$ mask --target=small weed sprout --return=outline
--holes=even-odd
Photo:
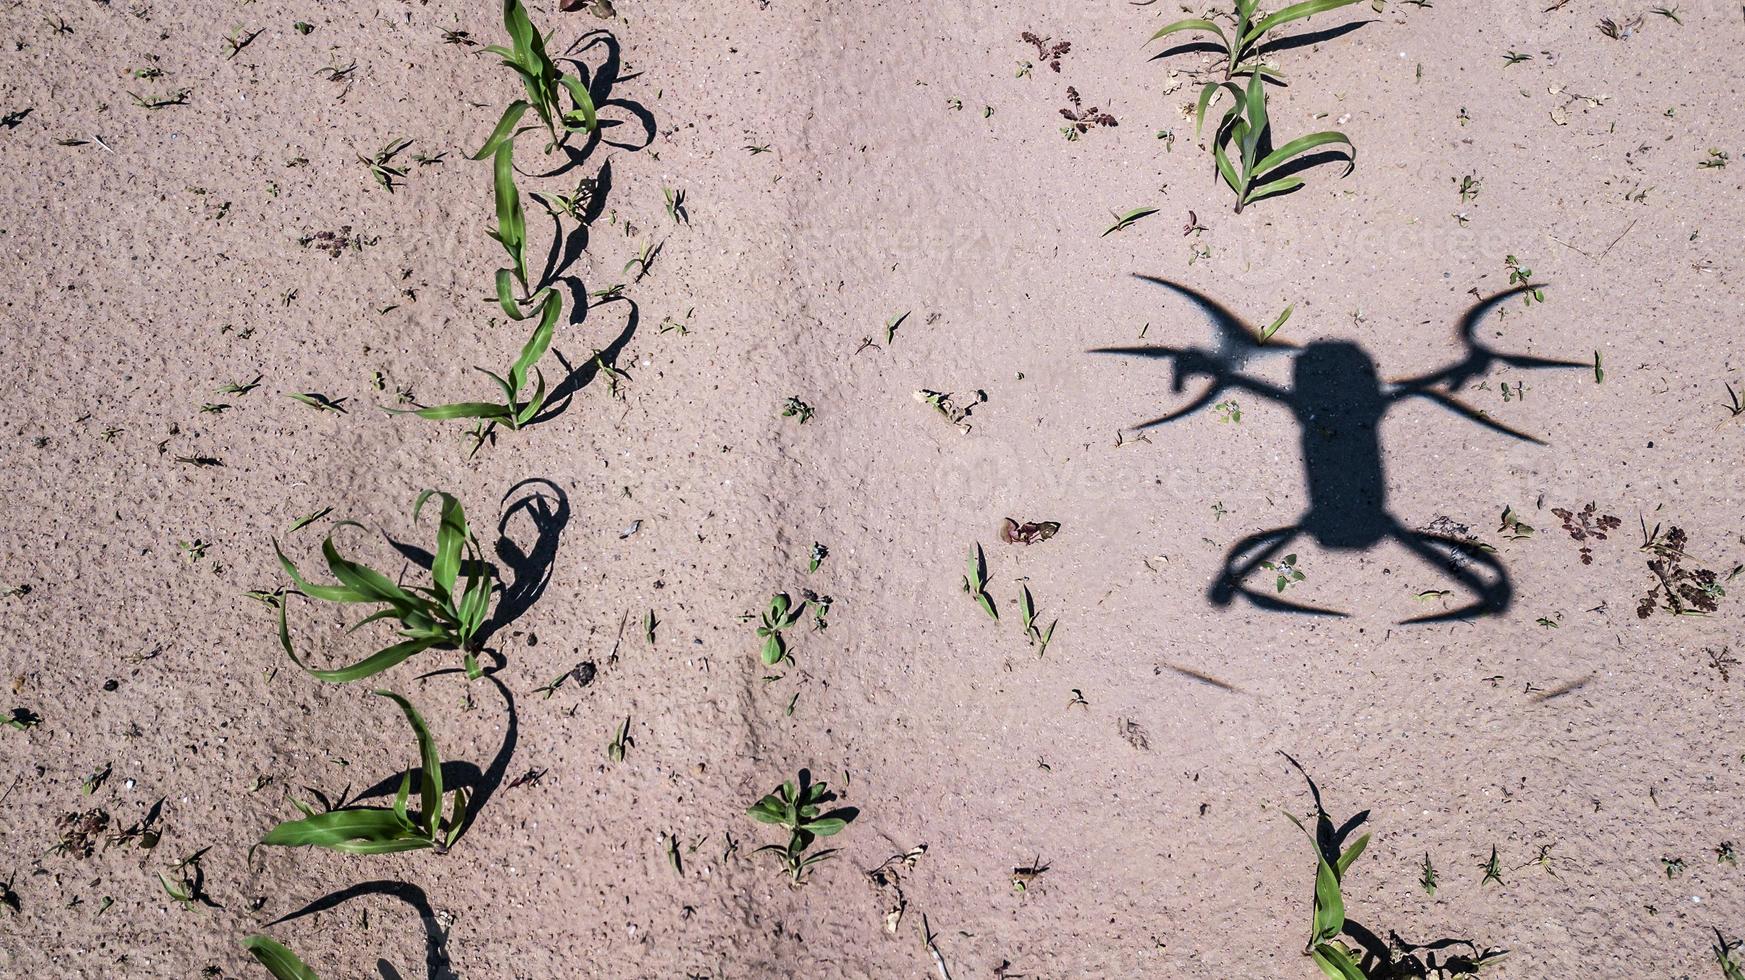
[[[614,729],[613,737],[609,741],[607,748],[608,759],[615,764],[621,762],[625,759],[626,750],[633,742],[629,735],[630,717],[626,716],[623,722]]]
[[[38,727],[43,723],[40,715],[30,709],[22,707],[16,707],[11,709],[7,717],[0,719],[0,725],[19,731],[26,731]]]
[[[1745,401],[1742,401],[1740,396],[1732,387],[1730,383],[1723,383],[1728,395],[1729,402],[1725,407],[1729,414],[1729,420],[1740,418],[1745,412]]]
[[[305,817],[278,824],[259,842],[263,846],[315,846],[346,853],[377,854],[430,848],[444,854],[459,838],[468,824],[467,792],[456,788],[450,798],[449,817],[443,818],[444,791],[441,760],[435,741],[419,712],[403,697],[390,691],[376,689],[373,693],[397,703],[415,734],[419,755],[419,810],[415,815],[407,811],[413,771],[404,772],[392,808],[347,806],[318,813],[309,805],[293,800]]]
[[[166,895],[185,908],[192,908],[197,904],[213,905],[212,901],[203,890],[204,874],[197,861],[199,854],[175,866],[172,870],[177,872],[177,880],[173,880],[163,872],[157,872],[156,876],[161,888]]]
[[[1524,268],[1517,257],[1511,254],[1505,257],[1505,265],[1508,271],[1508,280],[1511,287],[1518,286],[1525,287],[1522,291],[1524,305],[1530,306],[1536,302],[1541,303],[1545,302],[1543,289],[1532,285],[1533,271],[1529,268]]]
[[[1480,866],[1484,874],[1480,884],[1495,883],[1499,885],[1505,884],[1502,876],[1503,870],[1501,865],[1497,847],[1493,845],[1488,860]]]
[[[662,187],[666,211],[670,219],[676,224],[689,224],[689,215],[685,191],[681,189]]]
[[[238,55],[264,32],[265,28],[252,31],[237,27],[231,34],[226,37],[224,46],[225,60],[232,60]]]
[[[1061,526],[1059,522],[1049,521],[1036,522],[1028,521],[1021,523],[1009,517],[1002,520],[1000,530],[1001,540],[1009,544],[1018,544],[1027,546],[1049,540],[1060,531]]]
[[[407,137],[391,141],[372,156],[367,157],[357,153],[357,159],[364,164],[377,184],[392,194],[396,186],[395,181],[404,179],[409,171],[404,165],[394,163],[394,158],[411,144],[412,140]]]
[[[1553,508],[1552,513],[1560,519],[1564,531],[1575,541],[1582,544],[1579,554],[1582,565],[1593,564],[1593,549],[1587,542],[1595,540],[1606,541],[1609,533],[1621,526],[1621,519],[1613,515],[1599,514],[1595,503],[1590,501],[1581,511],[1572,511],[1566,508]]]
[[[784,418],[790,417],[796,418],[801,425],[810,421],[814,414],[814,408],[796,396],[789,396],[784,402],[780,414]]]
[[[786,593],[776,593],[771,599],[755,634],[764,640],[760,656],[765,666],[774,666],[790,658],[783,632],[791,628],[804,616],[808,603],[803,599],[796,605]]]
[[[560,215],[574,221],[583,222],[598,190],[598,179],[585,177],[580,179],[572,192],[568,194],[535,191],[530,194],[554,216]]]
[[[592,362],[598,374],[606,380],[608,397],[619,400],[625,399],[622,384],[629,376],[607,361],[603,352],[596,349],[593,356]]]
[[[328,411],[340,414],[347,414],[344,404],[348,399],[343,397],[335,399],[323,394],[315,392],[303,392],[299,393],[290,393],[286,396],[318,411]]]
[[[1021,40],[1032,45],[1036,48],[1039,60],[1046,64],[1054,73],[1061,73],[1061,58],[1071,51],[1071,42],[1063,40],[1051,44],[1052,38],[1038,36],[1030,31],[1023,31],[1020,36]],[[1023,62],[1024,69],[1018,73],[1018,77],[1026,77],[1030,66],[1030,62]]]
[[[1113,233],[1125,230],[1139,220],[1150,215],[1157,213],[1158,208],[1146,206],[1132,209],[1123,213],[1111,211],[1111,215],[1114,220],[1110,226],[1104,230],[1099,237],[1106,237]]]
[[[321,546],[326,563],[338,584],[326,585],[309,582],[274,540],[281,565],[300,593],[315,600],[345,604],[369,604],[382,606],[351,629],[385,619],[398,620],[401,640],[350,666],[332,671],[309,668],[293,649],[287,623],[286,602],[281,598],[279,609],[279,634],[282,646],[293,661],[320,680],[345,682],[376,675],[429,648],[462,649],[468,675],[475,678],[480,672],[475,656],[479,633],[489,613],[495,580],[469,527],[461,503],[446,492],[426,490],[418,496],[412,513],[415,521],[428,498],[440,497],[441,511],[429,586],[402,587],[381,573],[339,555],[331,531]],[[335,528],[362,526],[348,520]]]
[[[1724,579],[1714,569],[1685,567],[1691,559],[1685,549],[1688,539],[1685,530],[1673,525],[1662,534],[1659,524],[1650,532],[1643,521],[1643,552],[1653,556],[1646,564],[1655,577],[1655,582],[1639,601],[1637,612],[1638,618],[1648,618],[1655,609],[1663,607],[1674,616],[1709,614],[1717,611],[1719,599],[1725,596],[1724,583],[1742,573],[1738,566]]]
[[[1052,621],[1045,631],[1036,625],[1036,612],[1033,598],[1027,585],[1021,588],[1020,599],[1020,610],[1024,632],[1030,644],[1038,648],[1038,657],[1044,656],[1048,647],[1052,640],[1052,636],[1058,623],[1057,619]]]
[[[1535,534],[1535,528],[1521,520],[1518,514],[1510,506],[1506,505],[1500,519],[1498,531],[1505,539],[1513,541],[1530,539]]]
[[[920,389],[913,392],[913,396],[917,401],[929,406],[957,427],[960,433],[967,435],[972,431],[973,425],[968,421],[976,406],[987,400],[985,392],[978,390],[974,398],[962,406],[952,394],[928,389]]]
[[[1059,110],[1061,116],[1070,123],[1061,130],[1069,141],[1075,141],[1094,127],[1117,127],[1118,123],[1115,117],[1095,106],[1088,108],[1083,107],[1082,99],[1075,87],[1069,86],[1066,92],[1070,107]]]
[[[757,853],[770,852],[777,857],[781,870],[789,876],[793,884],[799,885],[811,868],[834,854],[836,849],[826,849],[807,854],[806,850],[820,837],[834,836],[858,816],[858,810],[851,807],[837,808],[821,814],[822,807],[838,799],[823,782],[813,784],[809,770],[801,769],[798,776],[798,783],[787,781],[751,806],[746,812],[755,820],[785,828],[790,834],[787,844],[770,844],[757,849]]]
[[[1294,304],[1289,304],[1274,321],[1260,331],[1258,338],[1259,344],[1265,344],[1275,335],[1289,319],[1294,311]]]
[[[654,262],[664,243],[657,242],[650,240],[644,244],[632,258],[625,263],[621,270],[621,274],[630,275],[634,272],[630,284],[637,284],[648,275],[652,268]]]
[[[1280,562],[1261,562],[1260,567],[1275,574],[1276,578],[1275,585],[1276,591],[1281,593],[1291,586],[1305,580],[1306,575],[1297,565],[1297,554],[1287,554]]]

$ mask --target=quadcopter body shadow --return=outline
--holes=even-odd
[[[1540,444],[1540,440],[1496,421],[1457,400],[1452,393],[1497,362],[1521,368],[1585,367],[1580,363],[1492,351],[1475,337],[1477,325],[1489,311],[1505,300],[1535,286],[1522,286],[1481,300],[1462,315],[1458,331],[1468,355],[1452,365],[1401,381],[1383,382],[1370,355],[1360,345],[1346,340],[1316,341],[1300,348],[1277,341],[1265,343],[1226,308],[1195,290],[1161,278],[1137,276],[1186,297],[1209,315],[1219,336],[1215,347],[1134,346],[1096,349],[1098,353],[1170,360],[1174,369],[1172,387],[1180,393],[1198,376],[1212,383],[1185,406],[1134,427],[1143,430],[1182,418],[1234,390],[1277,403],[1291,412],[1299,429],[1309,505],[1297,523],[1245,536],[1227,550],[1224,569],[1209,589],[1209,600],[1223,607],[1239,596],[1265,609],[1337,616],[1345,613],[1300,603],[1244,585],[1245,578],[1303,536],[1330,550],[1362,551],[1391,539],[1425,562],[1443,569],[1476,598],[1459,608],[1407,619],[1408,623],[1436,622],[1504,612],[1512,602],[1512,586],[1501,563],[1466,540],[1409,528],[1386,508],[1384,473],[1379,434],[1380,423],[1398,402],[1419,397],[1506,436]],[[1243,372],[1248,360],[1263,356],[1289,356],[1292,360],[1291,384],[1286,388]]]

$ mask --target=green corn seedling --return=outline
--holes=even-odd
[[[540,317],[533,332],[503,377],[483,367],[474,368],[492,379],[503,393],[503,402],[462,402],[412,409],[385,409],[391,414],[414,414],[430,420],[477,419],[478,427],[474,432],[474,454],[490,439],[495,426],[500,424],[516,431],[532,421],[544,407],[548,393],[545,380],[537,365],[550,346],[562,307],[561,298],[555,290],[543,290]],[[534,376],[534,390],[528,391],[528,374],[531,369]]]
[[[391,194],[395,190],[397,180],[403,180],[407,175],[408,169],[405,165],[393,163],[394,158],[412,143],[412,139],[397,139],[391,141],[371,157],[356,154],[358,161],[364,164],[376,182]]]
[[[1304,180],[1298,176],[1272,177],[1273,173],[1294,158],[1319,147],[1331,144],[1342,144],[1348,149],[1348,174],[1355,168],[1355,148],[1344,134],[1336,131],[1322,131],[1299,137],[1261,156],[1261,149],[1269,143],[1270,122],[1267,111],[1267,96],[1262,77],[1257,73],[1250,76],[1246,89],[1231,82],[1221,83],[1219,87],[1232,93],[1236,100],[1219,123],[1213,141],[1214,158],[1220,175],[1237,196],[1235,211],[1239,214],[1245,206],[1255,201],[1304,186]],[[1234,163],[1228,153],[1231,146],[1238,151]]]
[[[834,854],[834,849],[805,853],[817,838],[832,836],[840,832],[858,816],[858,810],[849,806],[820,814],[822,806],[837,799],[824,783],[812,783],[809,771],[801,769],[797,782],[787,781],[750,807],[747,812],[754,820],[779,826],[789,831],[789,841],[785,844],[770,844],[758,848],[756,853],[771,852],[777,856],[781,869],[798,885],[809,869]]]
[[[266,968],[276,980],[319,980],[319,976],[305,964],[287,947],[265,936],[255,935],[244,939],[240,945]]]
[[[1234,25],[1228,32],[1218,24],[1206,18],[1188,18],[1168,24],[1152,35],[1148,42],[1181,32],[1195,32],[1215,35],[1223,49],[1224,83],[1244,75],[1262,75],[1276,79],[1282,77],[1259,61],[1262,46],[1268,32],[1285,24],[1357,2],[1357,0],[1308,0],[1287,6],[1255,21],[1259,0],[1236,0],[1235,8],[1230,17]],[[1200,116],[1204,115],[1205,106],[1218,86],[1219,82],[1210,82],[1202,89],[1200,97]]]
[[[426,490],[417,497],[413,513],[415,522],[425,502],[432,496],[440,497],[442,505],[430,586],[402,587],[381,573],[339,555],[331,531],[321,546],[326,563],[338,584],[309,583],[274,540],[281,566],[300,592],[311,599],[344,604],[370,604],[382,606],[351,629],[389,618],[399,621],[401,641],[380,650],[356,664],[341,669],[321,670],[308,667],[294,651],[287,623],[285,600],[279,602],[279,639],[292,660],[320,680],[346,682],[378,674],[423,651],[434,648],[462,650],[469,678],[480,674],[475,655],[479,633],[488,616],[496,583],[470,530],[461,503],[446,492]],[[348,520],[335,527],[362,526]]]
[[[808,600],[801,600],[796,606],[786,593],[778,593],[771,598],[768,608],[762,617],[762,622],[755,634],[764,640],[760,658],[766,666],[773,666],[788,658],[788,653],[783,632],[792,627],[803,617],[808,605]]]
[[[1338,938],[1345,924],[1342,884],[1343,875],[1368,844],[1369,837],[1366,833],[1330,862],[1317,845],[1318,868],[1312,910],[1312,933],[1305,951],[1326,976],[1335,980],[1366,980],[1365,974],[1359,969],[1357,955]],[[1309,832],[1294,815],[1286,814],[1299,828]]]
[[[435,741],[420,714],[406,699],[390,691],[376,689],[375,694],[392,700],[400,707],[415,734],[420,757],[419,810],[415,815],[407,810],[413,777],[410,769],[403,774],[392,808],[346,807],[319,813],[300,801],[294,801],[305,817],[277,824],[260,842],[264,846],[317,846],[344,853],[378,854],[431,848],[442,854],[452,847],[468,825],[467,793],[459,788],[452,793],[448,818],[443,817],[444,792],[440,758]]]
[[[962,581],[963,591],[973,597],[981,608],[993,619],[997,621],[999,617],[994,600],[986,590],[987,578],[986,560],[981,547],[978,543],[969,555],[967,562],[967,572]]]
[[[499,306],[511,320],[519,321],[533,315],[522,308],[537,306],[542,324],[555,322],[562,309],[561,297],[550,287],[533,293],[528,271],[527,252],[528,242],[524,210],[514,176],[512,143],[504,142],[493,153],[493,189],[497,226],[486,233],[502,246],[510,259],[510,267],[496,270],[494,279]],[[517,300],[514,287],[518,284],[524,298]]]
[[[1044,656],[1059,620],[1053,620],[1044,632],[1037,624],[1035,604],[1027,585],[1022,587],[1020,595],[1020,611],[1024,632],[1030,644],[1038,647],[1038,657]]]
[[[523,83],[528,98],[512,102],[505,110],[492,134],[472,159],[482,159],[495,153],[501,144],[512,141],[521,133],[535,127],[516,128],[526,112],[532,108],[551,137],[544,151],[550,153],[568,134],[580,132],[595,133],[599,127],[596,107],[586,85],[577,77],[562,73],[546,52],[545,37],[534,27],[521,0],[503,0],[503,20],[511,45],[491,45],[484,50],[500,57],[503,64],[516,72]],[[561,96],[567,90],[574,107],[567,112],[562,109]]]
[[[1294,304],[1289,304],[1277,318],[1259,333],[1258,339],[1261,344],[1268,342],[1282,327],[1288,321],[1294,310]]]
[[[1348,847],[1343,844],[1346,837],[1368,814],[1361,814],[1337,830],[1322,805],[1319,790],[1296,761],[1287,755],[1286,759],[1307,778],[1315,806],[1316,827],[1312,832],[1298,817],[1287,812],[1286,816],[1307,835],[1317,854],[1317,872],[1312,907],[1311,935],[1304,951],[1330,980],[1368,980],[1360,966],[1359,955],[1339,939],[1346,923],[1342,889],[1343,877],[1367,846],[1371,835],[1364,834]]]
[[[527,241],[525,217],[518,188],[514,182],[513,159],[513,143],[504,142],[493,153],[493,186],[497,225],[487,233],[505,249],[511,261],[510,268],[496,270],[495,281],[499,304],[507,315],[516,320],[524,318],[520,306],[514,299],[512,285],[518,281],[524,294],[529,288],[527,262]]]
[[[1743,944],[1740,940],[1728,940],[1719,929],[1714,928],[1715,940],[1713,952],[1720,966],[1725,980],[1745,980],[1745,966],[1736,954]]]

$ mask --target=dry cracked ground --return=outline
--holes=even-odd
[[[1211,155],[1227,95],[1197,136],[1192,103],[1223,70],[1199,34],[1145,40],[1168,22],[1228,7],[1027,0],[621,0],[528,10],[599,116],[551,154],[541,129],[514,144],[531,261],[565,303],[540,369],[551,399],[533,424],[473,447],[468,424],[384,411],[487,398],[531,331],[495,301],[493,164],[470,159],[523,86],[484,45],[508,43],[495,3],[17,0],[0,12],[0,237],[8,266],[0,335],[0,655],[11,725],[0,728],[0,974],[54,977],[267,976],[238,944],[266,934],[327,977],[1320,977],[1309,944],[1320,848],[1288,816],[1372,835],[1339,881],[1358,976],[1446,976],[1451,957],[1489,977],[1724,978],[1745,923],[1742,869],[1742,457],[1740,9],[1729,4],[1360,2],[1279,27],[1266,49],[1272,142],[1337,129],[1355,146],[1355,168],[1329,143],[1294,191],[1237,209]],[[310,667],[337,667],[392,642],[393,626],[291,591],[274,543],[319,584],[323,540],[402,583],[428,582],[436,503],[413,520],[417,493],[454,493],[499,584],[476,680],[456,650],[428,650],[366,681],[324,682],[280,647],[277,606]],[[469,806],[455,846],[388,855],[253,845],[308,807],[387,806],[418,746],[383,687],[416,703]],[[804,768],[857,813],[795,887],[747,807]],[[778,592],[796,614],[772,667],[757,629]]]

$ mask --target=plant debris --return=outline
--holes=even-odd
[[[1049,540],[1059,532],[1061,525],[1057,522],[1049,521],[1020,523],[1012,518],[1004,518],[1000,534],[1001,539],[1007,543],[1029,545]]]

